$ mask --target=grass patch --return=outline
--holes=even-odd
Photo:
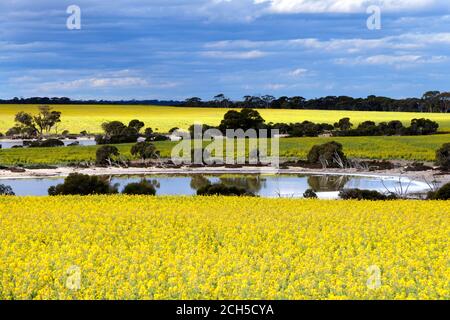
[[[280,140],[280,154],[281,158],[292,157],[304,159],[312,146],[334,140],[343,144],[345,153],[351,158],[384,159],[399,159],[421,161],[434,161],[436,150],[444,144],[450,141],[450,134],[444,135],[423,136],[405,137],[345,137],[323,138],[289,138]],[[0,165],[22,165],[27,166],[39,164],[40,165],[66,165],[71,163],[88,162],[95,162],[95,152],[99,146],[77,146],[77,147],[18,149],[8,149],[0,150]],[[170,158],[172,149],[176,142],[156,142],[155,145],[160,152],[163,158]],[[122,156],[127,159],[132,159],[130,152],[132,144],[122,144],[117,146]]]

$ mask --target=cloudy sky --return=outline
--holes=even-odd
[[[207,100],[220,92],[236,100],[247,94],[299,95],[309,98],[330,95],[345,95],[364,97],[371,94],[398,97],[420,96],[427,90],[450,90],[450,0],[114,0],[0,0],[0,98],[39,96],[67,96],[72,98],[121,99],[182,99],[196,95]],[[66,22],[69,15],[66,11],[70,4],[81,7],[81,30],[68,30]],[[367,28],[368,9],[373,4],[381,9],[381,30],[371,30]]]

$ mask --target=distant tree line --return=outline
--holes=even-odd
[[[167,101],[155,100],[122,100],[118,101],[110,100],[75,100],[65,97],[46,97],[16,98],[5,100],[0,100],[0,104],[40,104],[44,105],[49,104],[59,105],[70,104],[101,104],[124,105],[150,105],[173,106],[198,107],[223,108],[242,108],[265,109],[299,109],[322,110],[343,110],[368,111],[423,112],[448,113],[450,109],[450,92],[428,91],[423,94],[421,98],[412,98],[396,99],[380,96],[371,95],[366,98],[355,98],[347,96],[329,96],[311,99],[307,99],[301,96],[292,96],[294,97],[282,96],[277,98],[271,95],[260,95],[256,96],[248,95],[244,96],[241,101],[235,101],[227,97],[222,93],[217,95],[207,102],[198,97],[192,97],[182,101],[171,100]]]
[[[55,105],[65,105],[69,104],[74,105],[116,105],[150,105],[173,106],[179,106],[184,102],[169,100],[170,101],[156,100],[97,100],[93,99],[87,100],[73,100],[67,97],[39,97],[21,98],[15,97],[12,99],[0,99],[0,104],[40,104],[44,105],[48,104]]]
[[[450,92],[430,91],[424,94],[421,98],[415,98],[395,99],[371,95],[366,98],[356,98],[345,96],[330,96],[312,99],[306,99],[301,96],[288,97],[284,96],[277,98],[271,95],[253,96],[244,96],[242,101],[233,101],[222,94],[216,95],[211,101],[204,101],[197,97],[187,99],[182,106],[191,107],[233,108],[273,109],[298,109],[321,110],[340,110],[363,111],[385,111],[408,112],[425,112],[448,113],[450,109]]]

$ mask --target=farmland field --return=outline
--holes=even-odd
[[[403,137],[345,137],[323,138],[298,138],[280,139],[280,156],[292,158],[305,158],[312,146],[334,140],[343,144],[345,153],[351,158],[384,159],[397,159],[427,161],[434,161],[436,150],[445,143],[450,142],[450,134],[441,134],[443,135]],[[11,149],[0,150],[0,165],[12,165],[23,164],[27,165],[38,164],[63,164],[79,162],[95,161],[95,153],[98,147],[96,146],[89,146],[85,147],[80,146],[76,147],[52,148],[41,148]],[[170,158],[172,147],[176,144],[173,142],[156,142],[155,145],[160,152],[163,158]],[[130,151],[132,144],[122,144],[117,146],[122,156],[126,159],[131,159]]]
[[[107,121],[118,120],[126,123],[133,119],[138,119],[145,122],[146,126],[156,129],[161,132],[167,132],[174,127],[186,129],[195,122],[212,125],[218,125],[225,114],[229,109],[189,108],[158,106],[131,106],[109,105],[55,105],[55,109],[62,112],[62,122],[58,127],[59,132],[66,130],[76,134],[84,130],[93,133],[99,133],[101,129],[101,124]],[[407,126],[413,118],[427,118],[439,122],[441,131],[450,131],[450,114],[424,113],[370,112],[344,111],[296,110],[259,110],[264,119],[268,122],[299,122],[307,120],[319,123],[333,123],[344,117],[350,117],[355,125],[367,120],[378,122],[396,120],[401,120]],[[22,111],[35,113],[38,107],[34,105],[0,105],[0,132],[5,132],[14,125],[14,117],[17,112]]]
[[[0,299],[343,299],[448,299],[450,275],[448,265],[450,221],[448,202],[414,201],[371,202],[244,198],[200,197],[163,198],[114,196],[101,196],[75,197],[0,197],[0,230],[2,237],[0,243]],[[374,279],[373,270],[379,270],[380,274]]]

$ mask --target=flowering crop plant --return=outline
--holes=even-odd
[[[64,197],[0,197],[0,299],[272,299],[448,299],[450,295],[449,241],[450,229],[449,201],[390,201],[384,202],[205,197],[90,196],[86,197],[68,196]]]

